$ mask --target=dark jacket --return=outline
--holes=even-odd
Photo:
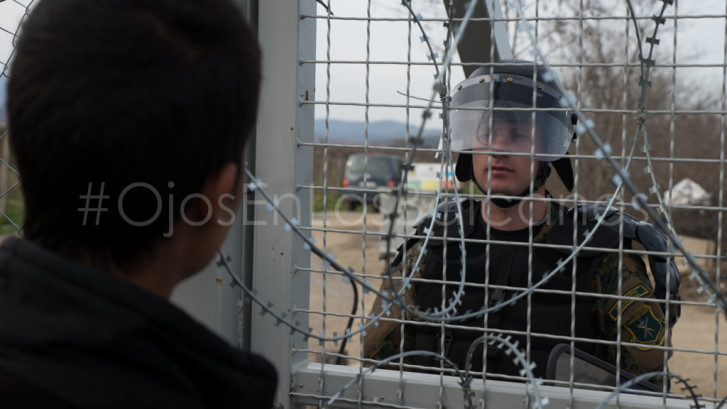
[[[576,339],[601,339],[605,336],[597,332],[590,319],[594,298],[581,295],[574,297],[567,293],[574,288],[579,294],[592,292],[593,270],[597,255],[589,254],[578,258],[574,284],[572,263],[567,263],[560,272],[539,287],[540,291],[488,314],[487,329],[499,331],[521,346],[529,345],[530,360],[536,364],[533,370],[536,377],[545,377],[550,352],[559,343],[568,342],[573,328]],[[529,229],[514,231],[502,231],[490,228],[490,237],[481,216],[481,201],[463,201],[462,206],[462,219],[469,222],[464,230],[465,238],[479,241],[465,243],[466,265],[465,289],[457,310],[459,314],[481,310],[486,299],[492,307],[522,292],[532,284],[539,282],[566,257],[561,251],[540,247],[518,246],[511,243],[528,243]],[[435,223],[429,243],[427,263],[422,267],[421,278],[426,280],[416,284],[416,299],[419,310],[432,310],[443,305],[443,290],[440,281],[445,271],[447,280],[446,293],[448,299],[455,297],[461,280],[461,265],[462,255],[459,240],[444,240],[445,237],[456,239],[460,236],[457,223],[445,225]],[[480,315],[469,319],[451,322],[458,327],[448,329],[443,333],[439,326],[413,326],[415,349],[442,353],[460,368],[465,368],[470,347],[474,340],[483,334],[484,318]],[[487,372],[517,376],[521,369],[520,364],[495,346],[489,346],[487,352]],[[601,359],[606,360],[606,350],[599,344],[576,342],[575,347]],[[471,368],[479,371],[483,369],[483,355],[484,343],[479,343],[471,357]],[[548,242],[549,232],[540,235],[542,225],[535,225],[532,232],[535,242]],[[435,360],[429,357],[417,357],[416,364],[427,366],[437,366]],[[440,344],[444,336],[444,352]],[[489,291],[485,296],[485,282]],[[569,239],[574,234],[569,228]],[[485,243],[489,238],[496,243]]]
[[[487,239],[480,201],[466,200],[461,203],[462,229],[455,220],[456,202],[445,202],[437,208],[436,216],[439,221],[432,225],[430,216],[418,221],[416,234],[409,238],[392,264],[394,281],[384,280],[381,289],[388,292],[401,290],[401,275],[412,276],[412,284],[402,292],[403,300],[423,311],[441,309],[444,295],[450,307],[461,280],[461,263],[460,236],[464,235],[467,267],[462,296],[455,305],[452,314],[461,317],[442,330],[442,325],[419,324],[383,318],[378,326],[367,329],[364,345],[364,356],[370,359],[383,360],[403,351],[424,350],[443,354],[460,368],[464,368],[470,344],[485,332],[483,315],[463,313],[481,311],[488,301],[492,306],[522,292],[524,288],[566,260],[574,247],[574,236],[581,243],[587,231],[594,231],[599,214],[605,217],[586,247],[578,252],[575,274],[570,262],[563,264],[561,270],[539,286],[528,298],[489,312],[487,321],[488,335],[501,334],[519,342],[518,349],[530,345],[530,362],[536,362],[535,376],[544,376],[546,356],[556,343],[571,340],[571,323],[575,321],[576,348],[614,364],[620,359],[620,368],[636,375],[664,369],[664,351],[650,347],[668,345],[664,310],[670,313],[669,325],[673,326],[679,314],[679,274],[673,262],[660,255],[668,251],[665,237],[650,225],[614,210],[588,205],[569,210],[553,202],[543,223],[521,231],[501,231],[491,228],[489,246],[473,239]],[[519,374],[519,367],[500,352],[497,343],[487,351],[487,373]],[[385,308],[389,308],[387,317],[418,319],[381,297],[376,298],[371,313],[378,316]],[[653,286],[643,260],[638,255],[618,252],[620,242],[627,250],[635,240],[653,253],[648,258],[655,286]],[[438,367],[440,363],[420,355],[408,358],[407,363]],[[472,354],[471,369],[479,371],[483,366],[482,346]],[[611,341],[620,340],[624,345],[584,341],[593,338]],[[446,294],[442,294],[443,277],[447,279]],[[619,304],[621,295],[633,298]],[[668,295],[671,302],[668,306],[661,302]],[[521,338],[524,330],[531,336],[526,339]],[[572,298],[571,293],[574,283],[577,294]],[[531,233],[533,243],[531,252],[529,244]]]
[[[261,357],[236,349],[169,302],[111,275],[90,269],[48,251],[27,240],[10,238],[0,246],[0,401],[3,408],[37,407],[41,405],[56,408],[270,408],[276,387],[276,372],[270,363]]]

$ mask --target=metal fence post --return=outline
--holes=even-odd
[[[313,170],[312,149],[300,147],[295,141],[313,141],[313,106],[299,103],[307,98],[313,98],[314,86],[314,65],[301,65],[300,60],[315,58],[315,19],[300,19],[300,15],[313,15],[316,7],[314,0],[300,0],[297,4],[293,2],[271,1],[260,2],[258,13],[259,38],[263,52],[263,81],[257,131],[255,176],[265,182],[267,191],[280,200],[280,208],[297,219],[301,225],[310,225],[310,194],[304,190],[297,190],[297,186],[311,184]],[[307,307],[309,295],[309,273],[297,270],[310,266],[310,256],[302,247],[302,242],[287,231],[280,217],[267,210],[264,203],[256,202],[254,217],[253,285],[262,298],[290,316],[296,307]],[[277,407],[289,408],[290,375],[295,364],[306,359],[306,355],[291,353],[296,349],[304,349],[308,346],[300,334],[292,335],[290,329],[277,323],[270,315],[261,315],[259,306],[253,306],[251,349],[272,361],[279,373],[279,384],[276,400]],[[307,329],[307,316],[292,315],[292,320]]]

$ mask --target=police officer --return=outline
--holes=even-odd
[[[573,188],[573,173],[567,150],[574,136],[575,115],[563,108],[562,96],[543,68],[528,61],[510,60],[479,68],[453,90],[449,112],[451,149],[460,153],[456,165],[457,180],[474,182],[483,195],[481,199],[441,204],[434,215],[417,222],[415,234],[402,247],[393,264],[398,269],[397,276],[414,274],[414,284],[405,293],[406,300],[421,311],[440,311],[460,296],[452,315],[467,315],[444,325],[422,322],[392,305],[390,319],[382,319],[379,326],[369,330],[364,341],[365,356],[380,360],[403,349],[439,352],[462,369],[469,363],[471,369],[507,379],[519,376],[521,366],[497,346],[481,344],[468,354],[472,342],[485,333],[511,337],[535,365],[534,375],[545,378],[549,356],[556,345],[564,343],[634,375],[663,369],[666,361],[663,346],[679,313],[676,305],[665,300],[678,301],[679,277],[672,262],[657,255],[648,257],[656,286],[652,285],[642,258],[618,249],[630,249],[633,241],[642,242],[648,250],[666,251],[666,239],[652,226],[613,210],[588,205],[569,210],[551,199],[544,185],[553,167],[569,191]],[[582,250],[567,263],[562,263],[583,240],[585,233],[597,229],[586,246],[602,251]],[[513,303],[503,304],[540,281],[555,269],[556,273],[529,295]],[[416,357],[407,362],[426,368],[439,369],[441,364],[431,357]],[[464,289],[461,293],[463,248],[466,252]],[[381,299],[375,303],[374,314],[382,310]],[[381,289],[390,289],[392,284],[384,282]],[[489,307],[487,313],[471,314]],[[426,249],[423,238],[429,235]]]

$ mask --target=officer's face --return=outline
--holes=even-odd
[[[486,122],[481,122],[474,133],[472,143],[472,149],[480,151],[491,151],[507,153],[530,153],[533,147],[534,138],[532,137],[530,121],[528,120],[523,122],[507,121],[494,121],[490,132],[490,124]],[[538,138],[536,131],[535,140]]]
[[[529,152],[532,141],[531,132],[531,127],[529,123],[506,122],[495,122],[492,127],[491,148],[489,136],[482,141],[481,148],[473,150],[473,168],[475,177],[479,185],[486,190],[489,184],[492,193],[512,195],[518,195],[528,188],[531,178],[531,172],[530,168],[533,161],[529,156],[518,156],[511,153],[516,152]],[[536,161],[533,174],[537,174],[540,164]],[[477,136],[478,140],[482,140],[481,136]]]

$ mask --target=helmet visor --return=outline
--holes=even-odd
[[[536,159],[544,161],[554,161],[565,154],[571,141],[571,114],[559,106],[557,92],[545,87],[539,87],[533,108],[533,94],[532,79],[523,78],[520,82],[509,76],[507,82],[478,82],[466,84],[453,96],[449,114],[451,145],[453,151],[476,151],[527,154],[534,154]]]

